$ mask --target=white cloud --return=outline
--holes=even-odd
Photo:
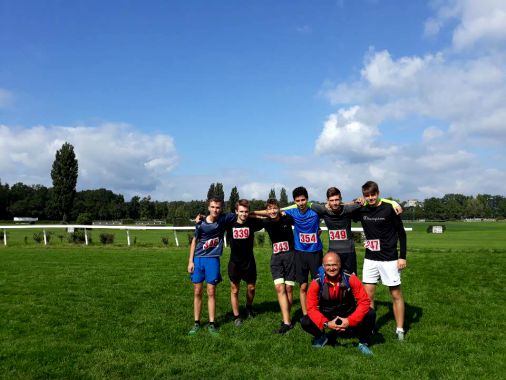
[[[353,107],[348,109],[340,109],[337,114],[331,114],[328,118],[320,135],[316,142],[315,150],[317,154],[332,154],[352,160],[362,161],[370,159],[380,158],[384,156],[395,152],[396,148],[392,147],[385,148],[380,146],[378,139],[380,133],[377,127],[366,124],[360,121],[358,115],[360,107]]]
[[[98,126],[76,126],[72,127],[52,126],[38,126],[30,128],[15,128],[4,125],[0,126],[0,163],[1,181],[9,183],[22,182],[26,184],[40,184],[51,186],[50,171],[56,152],[65,141],[72,144],[78,160],[79,168],[78,189],[91,189],[104,187],[127,196],[135,194],[146,195],[153,192],[167,180],[166,176],[173,171],[178,161],[175,145],[171,135],[148,135],[138,131],[125,124],[106,123]]]
[[[493,47],[496,43],[506,41],[506,2],[502,0],[448,0],[435,2],[434,7],[436,11],[436,16],[427,20],[425,24],[425,34],[429,36],[437,35],[445,25],[449,24],[451,21],[456,20],[457,24],[452,34],[453,47],[458,50],[469,49],[473,48],[479,45],[486,47]]]
[[[346,181],[343,190],[359,189],[362,183],[370,179],[378,181],[383,194],[405,199],[414,197],[423,198],[457,192],[468,194],[482,192],[506,194],[506,170],[489,161],[481,154],[485,150],[490,157],[502,157],[506,141],[506,50],[501,41],[506,39],[506,24],[503,20],[506,1],[436,1],[437,15],[425,24],[425,33],[434,35],[454,20],[453,47],[422,56],[408,56],[394,57],[386,50],[377,52],[371,49],[366,53],[359,81],[338,83],[333,89],[326,85],[322,92],[331,103],[338,106],[338,112],[329,115],[315,144],[315,153],[347,164],[344,170],[357,176]],[[329,167],[305,176],[310,186],[316,186],[317,181],[327,181]],[[474,46],[487,47],[472,55],[464,49]],[[397,139],[399,133],[410,135],[409,143],[404,139]]]

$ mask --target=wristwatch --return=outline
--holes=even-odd
[[[328,328],[328,321],[326,322],[324,322],[323,326],[324,328]]]

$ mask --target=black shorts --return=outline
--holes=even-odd
[[[295,282],[295,272],[294,251],[289,251],[272,255],[270,264],[272,276],[275,283],[285,283],[288,281]]]
[[[346,253],[337,252],[341,260],[341,270],[345,270],[349,273],[353,273],[357,274],[357,259],[356,252],[355,251]],[[334,252],[336,251],[331,251]]]
[[[311,252],[307,252],[295,250],[295,257],[296,281],[300,284],[308,282],[308,276],[310,272],[313,279],[317,276],[319,268],[322,264],[322,260],[323,256],[322,251]]]
[[[242,280],[250,284],[256,283],[257,275],[256,267],[256,263],[254,257],[250,260],[246,261],[229,261],[228,268],[228,274],[230,281],[234,283],[238,283]]]

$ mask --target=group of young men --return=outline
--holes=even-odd
[[[398,339],[404,340],[404,302],[400,285],[400,271],[406,267],[406,235],[399,215],[400,207],[397,203],[379,197],[379,188],[375,182],[369,181],[362,186],[362,196],[350,204],[343,204],[340,191],[334,187],[327,189],[327,202],[325,206],[308,202],[308,193],[304,187],[298,187],[293,190],[294,205],[281,210],[276,199],[268,199],[265,210],[250,212],[248,200],[237,201],[235,213],[222,213],[223,201],[219,199],[209,199],[208,204],[209,215],[197,222],[194,237],[191,244],[188,268],[194,287],[194,325],[188,335],[195,335],[201,328],[200,321],[203,293],[203,281],[207,283],[207,296],[209,315],[208,331],[214,335],[218,334],[215,324],[215,286],[221,281],[220,264],[225,231],[230,242],[231,252],[228,270],[231,286],[231,302],[235,327],[243,323],[239,311],[239,292],[241,280],[246,282],[246,317],[253,317],[253,303],[257,273],[253,251],[254,233],[262,229],[268,232],[272,245],[271,270],[283,321],[274,332],[284,334],[294,327],[290,317],[293,300],[293,286],[298,282],[302,315],[301,327],[313,336],[313,347],[323,347],[328,341],[326,329],[334,330],[340,333],[351,333],[359,338],[359,350],[366,355],[372,355],[368,345],[375,326],[374,298],[376,286],[379,280],[390,289]],[[362,283],[357,276],[357,260],[351,229],[352,220],[361,222],[366,239]],[[320,219],[326,223],[329,237],[329,252],[323,257],[323,245],[320,238]],[[308,285],[309,273],[314,280]],[[400,244],[400,255],[397,249],[398,240]]]

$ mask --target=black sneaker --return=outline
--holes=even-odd
[[[247,308],[246,311],[246,315],[247,319],[251,319],[255,317],[256,315],[256,314],[253,310],[252,308]]]
[[[279,328],[273,331],[273,333],[280,334],[284,334],[291,330],[293,327],[293,325],[291,324],[286,324],[282,322]]]

